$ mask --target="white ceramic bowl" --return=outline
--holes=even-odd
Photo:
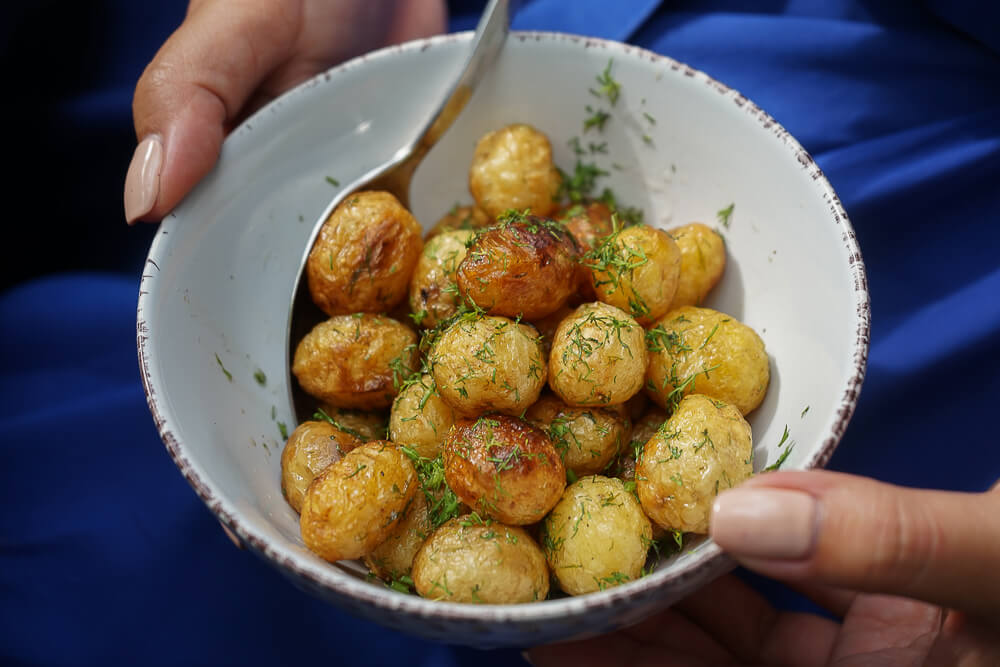
[[[464,62],[471,36],[468,32],[386,49],[348,62],[287,93],[250,118],[227,138],[217,167],[162,225],[152,245],[138,303],[138,351],[150,408],[168,452],[204,502],[243,543],[304,588],[352,612],[414,635],[482,647],[521,646],[605,632],[639,621],[730,569],[733,563],[710,541],[705,539],[637,581],[599,593],[524,605],[484,606],[434,602],[397,593],[357,576],[352,567],[327,564],[303,548],[297,517],[280,494],[280,422],[293,428],[285,334],[294,279],[315,221],[335,191],[327,176],[344,185],[389,158],[433,107]],[[465,178],[476,138],[510,122],[528,122],[551,136],[557,164],[571,171],[576,160],[568,141],[607,142],[608,155],[593,155],[621,200],[644,208],[647,221],[664,227],[698,220],[717,225],[716,212],[734,202],[731,224],[724,229],[729,261],[723,281],[706,303],[746,322],[762,334],[771,358],[771,385],[764,404],[751,415],[757,470],[776,460],[785,426],[795,444],[784,468],[810,468],[827,462],[851,417],[864,373],[869,325],[866,277],[854,233],[835,193],[807,153],[778,123],[736,91],[676,61],[627,45],[555,34],[515,33],[468,107],[417,172],[412,192],[413,213],[427,226],[457,202],[470,202]],[[581,133],[587,105],[609,108],[588,91],[610,60],[622,92],[603,133]]]

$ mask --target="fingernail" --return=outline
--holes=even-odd
[[[163,146],[159,135],[152,135],[143,139],[136,148],[126,176],[124,195],[125,216],[128,224],[132,224],[152,209],[157,199],[159,187],[159,179],[163,158]]]
[[[818,503],[812,496],[795,490],[768,488],[743,488],[725,491],[716,498],[713,508],[710,530],[712,537],[723,549],[736,556],[770,559],[800,559],[812,552],[816,538]]]

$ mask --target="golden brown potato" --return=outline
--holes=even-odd
[[[685,395],[691,393],[704,394],[734,405],[745,415],[757,407],[764,398],[769,382],[769,362],[763,342],[753,329],[725,314],[711,309],[687,306],[667,314],[647,332],[650,360],[646,375],[646,389],[651,398],[669,410]]]
[[[422,327],[432,327],[454,314],[458,308],[458,295],[456,283],[456,272],[467,252],[466,243],[473,238],[473,232],[468,230],[454,230],[437,235],[427,242],[413,272],[409,289],[409,303],[414,320]]]
[[[433,378],[429,373],[407,383],[393,402],[389,427],[390,438],[393,442],[411,447],[422,457],[435,458],[440,450],[441,444],[455,420],[454,410],[439,397]]]
[[[282,452],[281,461],[281,486],[284,497],[296,512],[300,512],[306,489],[315,477],[331,464],[339,460],[349,451],[363,444],[360,439],[324,421],[305,421],[297,426],[289,437]]]
[[[542,397],[528,409],[525,419],[547,433],[566,467],[579,477],[598,473],[605,469],[623,446],[628,427],[626,420],[610,411],[594,407],[570,407],[556,396],[548,395]]]
[[[634,319],[620,309],[604,303],[597,302],[582,305],[559,325],[554,338],[550,356],[549,383],[554,392],[568,404],[577,406],[614,405],[624,403],[641,389],[647,363],[645,332]]]
[[[446,437],[443,447],[445,477],[448,484],[460,500],[479,513],[510,525],[525,525],[540,521],[559,499],[566,484],[565,469],[550,439],[539,429],[518,418],[499,414],[491,414],[475,419],[460,419]]]
[[[313,301],[330,316],[360,312],[388,312],[405,298],[410,278],[422,248],[421,226],[393,195],[379,191],[368,191],[351,195],[333,211],[322,227],[307,260],[306,274]]]
[[[577,252],[575,244],[560,222],[511,212],[501,217],[496,225],[478,233],[457,270],[456,279],[459,291],[468,300],[492,315],[534,319],[544,317],[559,309],[576,290]]]
[[[591,270],[591,283],[600,301],[613,305],[630,314],[643,326],[650,324],[667,312],[676,292],[681,266],[681,251],[667,232],[645,225],[637,225],[619,230],[607,237],[584,258]]]
[[[372,574],[388,582],[410,574],[415,556],[432,531],[426,499],[423,493],[417,492],[389,536],[362,559]]]
[[[627,444],[622,450],[614,465],[609,471],[610,475],[618,478],[626,482],[634,481],[637,457],[641,454],[646,442],[655,434],[666,420],[668,416],[666,412],[657,406],[648,411],[640,420],[636,422],[629,436]]]
[[[323,559],[330,561],[359,558],[370,553],[390,535],[419,488],[416,470],[408,457],[395,444],[385,441],[373,441],[353,450],[314,479],[306,493],[301,512],[300,527],[305,545]]]
[[[563,305],[558,309],[545,317],[536,319],[529,323],[538,331],[543,350],[546,358],[548,358],[556,330],[563,319],[574,312],[575,308],[568,305]]]
[[[705,297],[720,280],[724,272],[726,261],[725,243],[720,235],[703,223],[691,223],[668,231],[681,251],[681,266],[677,289],[669,310],[674,310],[683,306],[700,304]]]
[[[425,235],[425,242],[439,234],[454,230],[475,230],[491,225],[492,219],[480,209],[474,206],[461,206],[457,205],[436,222],[434,226]]]
[[[651,542],[652,529],[638,502],[620,480],[601,476],[583,477],[566,489],[562,498],[544,521],[542,544],[549,566],[564,592],[575,595],[598,591],[637,579],[641,574]]]
[[[373,412],[332,407],[327,403],[320,403],[318,409],[319,417],[344,431],[359,438],[362,443],[377,440],[387,439],[388,415],[379,411]],[[344,448],[345,452],[350,450]]]
[[[470,315],[453,322],[435,341],[428,356],[431,370],[441,398],[462,415],[473,416],[490,410],[519,415],[538,398],[547,376],[547,367],[538,334],[531,326],[514,322],[506,318]]]
[[[752,445],[751,428],[735,407],[704,395],[693,394],[685,397],[659,431],[646,443],[636,468],[636,488],[643,509],[654,521],[665,529],[704,534],[708,532],[710,511],[718,491],[738,485],[752,474]]]
[[[586,205],[576,203],[564,211],[561,217],[568,231],[574,239],[581,254],[591,251],[605,238],[614,232],[611,208],[603,202],[592,202]],[[576,268],[577,278],[577,288],[582,302],[592,302],[597,300],[597,295],[592,285],[590,268],[585,262],[579,262]]]
[[[341,408],[374,409],[388,407],[402,384],[417,366],[416,334],[402,323],[387,317],[361,313],[353,315],[335,316],[313,328],[300,342],[295,351],[292,369],[302,388],[309,394],[332,406]]]
[[[416,590],[422,597],[452,602],[498,604],[513,604],[544,600],[549,591],[549,574],[542,551],[526,531],[521,528],[476,519],[471,515],[453,519],[435,531],[418,552],[413,567],[412,576]]]
[[[548,216],[555,208],[555,199],[561,180],[553,162],[550,142],[544,134],[528,125],[514,124],[486,134],[477,143],[469,173],[469,189],[478,206],[489,216],[495,218],[509,209],[521,211],[529,209],[533,215]]]

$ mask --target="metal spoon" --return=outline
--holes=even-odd
[[[307,247],[311,248],[322,226],[337,206],[350,195],[360,190],[384,190],[393,194],[405,208],[409,208],[409,192],[412,175],[424,157],[456,119],[500,51],[509,33],[511,14],[519,3],[512,0],[490,0],[480,19],[472,41],[470,54],[460,75],[436,111],[419,127],[412,140],[398,150],[389,161],[365,174],[342,189],[329,203],[315,224]],[[291,404],[299,421],[311,419],[314,401],[301,390],[291,372],[291,360],[298,341],[316,325],[328,317],[312,302],[307,283],[303,278],[308,252],[303,255],[297,274],[286,334],[288,354],[286,370]]]

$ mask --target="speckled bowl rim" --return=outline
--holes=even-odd
[[[238,510],[222,498],[214,481],[205,477],[189,456],[187,447],[174,436],[174,416],[157,401],[156,380],[150,370],[149,331],[144,313],[151,306],[149,286],[155,275],[146,271],[142,277],[137,308],[137,347],[142,379],[152,417],[169,454],[185,478],[216,517],[236,535],[241,542],[268,561],[314,587],[394,613],[441,620],[534,623],[565,619],[587,612],[616,607],[622,600],[660,596],[686,584],[703,583],[733,568],[735,563],[710,539],[699,548],[699,556],[686,565],[655,573],[618,587],[582,596],[511,605],[474,605],[433,601],[375,586],[336,567],[308,560],[289,548],[271,543],[242,519]],[[806,469],[825,466],[843,435],[855,409],[866,368],[870,330],[870,300],[862,255],[852,226],[839,198],[812,157],[778,122],[736,90],[683,63],[642,48],[608,40],[551,32],[512,32],[511,40],[569,43],[584,48],[604,48],[613,56],[646,59],[704,83],[720,94],[731,98],[733,103],[771,133],[815,181],[828,205],[830,217],[841,229],[854,290],[856,337],[853,349],[853,372],[845,385],[836,415],[820,447],[804,465]],[[364,65],[370,61],[408,56],[449,43],[470,41],[472,32],[462,32],[414,41],[365,54],[335,67],[285,93],[279,100],[307,94],[310,88],[330,82],[341,73]],[[234,131],[225,141],[240,142],[248,134]],[[157,247],[155,239],[148,260],[158,269],[153,258]]]

